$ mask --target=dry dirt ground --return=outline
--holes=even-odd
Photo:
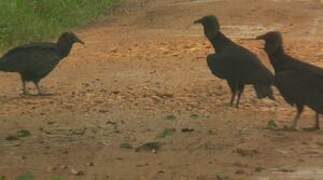
[[[304,131],[293,132],[282,129],[291,124],[295,111],[285,103],[276,91],[277,101],[257,100],[252,88],[248,87],[241,101],[241,108],[237,110],[228,106],[230,94],[225,82],[211,75],[206,65],[205,56],[213,51],[207,40],[203,37],[202,28],[191,23],[196,19],[206,14],[214,14],[219,17],[224,33],[240,44],[255,52],[271,70],[266,54],[261,49],[263,42],[240,40],[244,38],[253,37],[269,30],[281,30],[285,37],[286,50],[294,56],[323,67],[323,6],[317,1],[289,0],[131,0],[104,21],[77,31],[78,35],[86,42],[86,46],[75,46],[71,55],[62,62],[42,83],[44,90],[54,95],[42,97],[32,96],[28,97],[20,96],[21,84],[18,74],[0,73],[1,85],[0,94],[0,175],[12,180],[17,176],[28,173],[40,180],[52,179],[83,180],[237,180],[284,180],[295,179],[300,180],[323,179],[323,131],[310,132]],[[300,127],[311,127],[314,123],[314,113],[307,108],[300,123]],[[32,135],[14,140],[13,136],[24,129]],[[275,130],[266,128],[269,121],[276,122],[278,126]],[[155,147],[141,145],[155,141]]]

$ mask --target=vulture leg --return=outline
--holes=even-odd
[[[233,107],[234,103],[234,102],[236,98],[235,98],[237,93],[236,89],[237,89],[235,85],[236,84],[231,81],[228,81],[228,85],[229,85],[231,91],[231,95],[230,106]]]
[[[320,113],[316,112],[315,119],[316,122],[315,123],[314,129],[316,130],[320,129],[320,123],[319,118],[319,114]]]
[[[39,97],[40,96],[44,95],[39,85],[39,81],[33,81],[37,89],[38,93]]]
[[[292,125],[291,129],[292,129],[296,130],[298,127],[298,121],[300,117],[302,112],[303,112],[304,108],[304,106],[302,105],[297,105],[297,113],[294,119],[293,125]]]
[[[319,130],[320,129],[319,114],[318,112],[315,112],[315,125],[313,127],[309,128],[305,128],[304,130],[311,131]]]
[[[21,75],[22,87],[22,89],[23,93],[21,94],[25,95],[29,95],[29,94],[26,88],[26,82],[24,78],[23,79],[23,75]]]
[[[232,108],[233,106],[236,95],[236,92],[234,91],[233,91],[231,96],[230,105]]]
[[[26,87],[26,83],[23,79],[22,83],[23,91],[23,95],[28,95],[29,93],[27,91]]]
[[[241,96],[243,93],[244,89],[244,85],[240,85],[239,88],[238,96],[236,104],[236,108],[239,108],[239,104],[240,102]]]

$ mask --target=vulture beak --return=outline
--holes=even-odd
[[[194,21],[194,24],[202,24],[202,19],[197,19],[199,20]]]
[[[255,40],[264,40],[265,39],[265,35],[260,35],[256,37]]]
[[[78,42],[83,45],[85,45],[84,41],[83,41],[79,39],[77,39],[77,43]]]
[[[251,40],[257,40],[254,38],[242,38],[239,40],[248,40],[246,41]]]
[[[75,42],[77,42],[83,45],[85,44],[79,37],[75,35],[74,38]]]

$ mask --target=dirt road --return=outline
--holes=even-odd
[[[228,106],[230,95],[226,83],[212,76],[206,65],[205,56],[214,51],[203,35],[201,27],[191,24],[195,19],[208,14],[214,14],[219,17],[225,34],[254,52],[271,68],[265,54],[261,49],[263,43],[254,41],[243,41],[238,39],[257,36],[269,30],[281,30],[285,37],[286,50],[292,55],[323,67],[323,7],[318,1],[290,0],[133,0],[103,21],[78,31],[77,34],[86,42],[86,46],[75,46],[71,55],[60,64],[42,83],[43,88],[54,95],[43,97],[20,97],[21,87],[19,76],[15,74],[0,73],[1,85],[0,94],[0,177],[5,176],[10,180],[28,172],[40,180],[63,177],[67,180],[199,180],[251,179],[268,180],[272,179],[287,180],[323,179],[323,131],[311,132],[302,131],[292,132],[281,130],[284,126],[290,125],[295,112],[282,99],[276,91],[277,101],[257,100],[252,89],[248,87],[241,101],[241,108],[237,110]],[[307,108],[299,126],[308,127],[314,125],[314,114]],[[7,140],[8,135],[13,135],[22,130],[27,130],[32,135],[16,140]],[[266,129],[268,121],[277,122],[278,130]],[[139,147],[148,142],[156,142],[153,149]]]

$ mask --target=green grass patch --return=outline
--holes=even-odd
[[[26,137],[31,136],[31,135],[30,131],[29,131],[25,129],[20,129],[22,130],[17,131],[17,137],[21,138],[25,138]]]
[[[191,119],[195,120],[199,118],[199,115],[197,114],[193,114],[189,117],[191,117]]]
[[[268,121],[266,127],[268,129],[274,129],[278,128],[278,126],[275,120],[273,119],[272,119]]]
[[[29,131],[25,129],[20,129],[22,130],[19,130],[15,133],[17,134],[12,135],[8,135],[6,138],[7,141],[16,141],[21,139],[22,138],[26,138],[30,136],[31,136],[31,135],[30,131]]]
[[[60,176],[54,176],[49,179],[51,180],[64,180],[64,178]]]
[[[161,147],[161,143],[159,142],[148,142],[140,146],[135,149],[135,152],[153,152],[155,153],[159,151]]]
[[[120,148],[125,149],[133,149],[133,146],[131,144],[127,143],[122,143],[121,145],[120,143]]]
[[[42,41],[57,37],[61,32],[69,30],[73,28],[83,26],[100,18],[107,14],[112,7],[114,7],[125,0],[1,0],[0,3],[0,47],[2,50],[21,44],[29,42]]]
[[[26,173],[22,175],[17,177],[16,180],[35,180],[35,178],[33,174],[29,172]]]
[[[166,120],[173,121],[174,121],[178,118],[174,115],[168,115],[167,117],[166,115]]]
[[[157,135],[157,138],[164,138],[172,136],[176,131],[176,129],[172,128],[165,128],[161,133]]]

